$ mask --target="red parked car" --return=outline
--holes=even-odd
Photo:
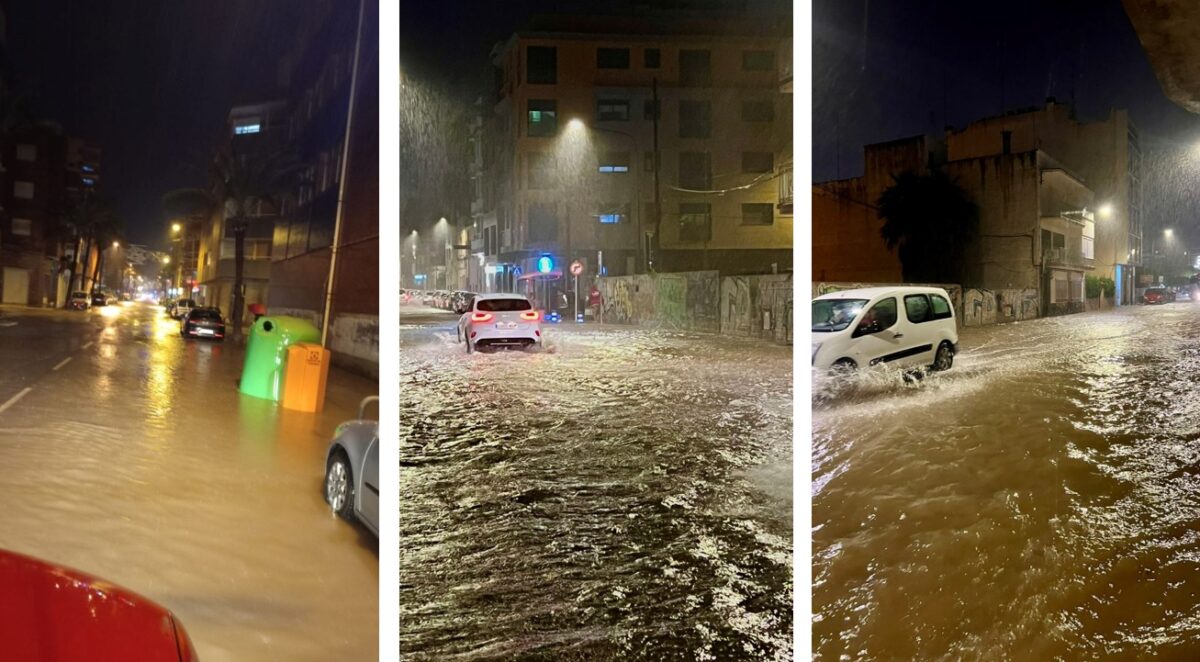
[[[1174,291],[1164,286],[1153,286],[1146,289],[1143,294],[1143,303],[1148,304],[1159,304],[1163,303],[1174,302],[1176,298]]]
[[[184,627],[170,611],[141,596],[89,575],[22,555],[0,550],[0,658],[7,660],[36,660],[40,662],[65,662],[81,660],[108,662],[135,660],[150,662],[195,662],[197,656]]]

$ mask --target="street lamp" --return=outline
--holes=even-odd
[[[1112,204],[1108,203],[1104,203],[1097,209],[1098,213],[1101,218],[1109,218],[1112,216],[1114,209]]]
[[[172,224],[171,229],[173,233],[177,233],[181,231],[182,227],[181,224],[176,222]]]

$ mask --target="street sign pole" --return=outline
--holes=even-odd
[[[579,300],[578,283],[578,275],[575,275],[574,278],[574,309],[576,321],[580,320],[579,319],[579,308],[578,304]]]

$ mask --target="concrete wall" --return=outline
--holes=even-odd
[[[898,281],[902,279],[902,266],[896,253],[888,250],[880,232],[884,221],[878,216],[873,201],[867,199],[866,179],[860,178],[827,182],[812,186],[813,205],[812,226],[812,280],[817,281]]]
[[[607,323],[627,324],[710,332],[719,332],[721,324],[719,312],[720,286],[719,273],[714,271],[695,272],[599,278],[599,285],[604,301],[603,320]]]
[[[756,276],[732,276],[721,279],[720,322],[720,333],[730,335],[763,338],[786,344],[793,342],[793,281],[790,275],[760,275]]]
[[[956,314],[956,320],[961,328],[1032,319],[1040,317],[1040,300],[1037,288],[991,290],[976,288],[964,289],[958,284],[905,284],[910,285],[925,285],[946,289]],[[814,282],[812,289],[813,297],[841,290],[873,287],[903,285],[900,283],[832,283]]]

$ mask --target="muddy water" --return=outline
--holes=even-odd
[[[445,316],[426,316],[406,325],[402,308],[401,397],[400,649],[412,660],[665,660],[790,660],[792,628],[791,553],[791,366],[788,348],[651,331],[550,329],[544,353],[465,354]]]
[[[16,338],[44,356],[19,366],[0,366],[13,379],[33,389],[0,416],[0,547],[61,563],[121,584],[175,611],[190,633],[204,662],[243,660],[377,660],[378,557],[375,540],[331,516],[320,495],[325,447],[336,423],[352,416],[358,398],[375,392],[374,384],[338,373],[331,380],[326,411],[318,416],[279,411],[273,404],[236,394],[242,356],[230,345],[181,340],[177,325],[152,306],[128,306],[84,313],[40,313],[15,320],[0,343]],[[57,370],[50,369],[68,356],[72,359]]]
[[[908,385],[895,374],[872,375],[841,385],[815,380],[813,411],[814,658],[823,660],[972,659],[1196,659],[1200,652],[1200,322],[1200,307],[1182,303],[968,330],[961,337],[964,350],[952,371]]]

